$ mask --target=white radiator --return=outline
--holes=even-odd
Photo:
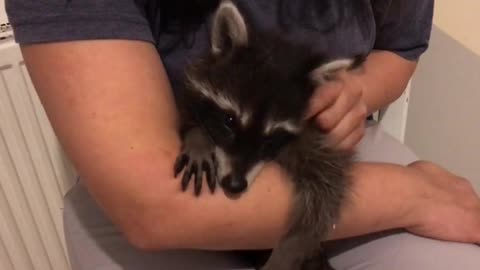
[[[0,41],[0,240],[0,270],[66,270],[70,269],[64,240],[62,216],[62,197],[75,180],[74,171],[64,156],[32,85],[30,78],[23,62],[19,47],[11,39]]]

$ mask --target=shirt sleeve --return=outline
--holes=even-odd
[[[151,31],[147,20],[135,0],[5,0],[5,4],[8,18],[12,26],[16,42],[25,44],[77,40],[100,39],[132,39],[153,42]]]
[[[416,61],[428,49],[432,27],[434,0],[402,0],[380,1],[377,0],[374,9],[376,13],[377,33],[374,49],[391,51],[406,59]]]

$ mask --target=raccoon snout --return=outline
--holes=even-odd
[[[239,176],[227,175],[221,180],[220,184],[223,189],[227,192],[233,194],[238,194],[246,190],[248,183],[245,177]]]

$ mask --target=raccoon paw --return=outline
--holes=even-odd
[[[185,192],[192,178],[194,179],[194,191],[196,196],[200,195],[203,180],[202,176],[205,175],[206,181],[211,193],[213,193],[216,187],[217,181],[217,167],[218,167],[214,152],[214,146],[202,132],[198,130],[194,130],[187,134],[184,141],[181,152],[177,158],[174,165],[174,172],[175,178],[181,172],[183,171],[183,175],[181,183],[182,190]]]
[[[188,153],[181,153],[178,157],[175,163],[175,178],[182,171],[184,171],[181,184],[182,190],[185,192],[193,176],[194,182],[194,187],[195,195],[199,195],[201,191],[202,185],[202,175],[205,174],[206,180],[211,193],[213,193],[216,187],[217,178],[216,175],[216,162],[213,152],[209,158],[205,157],[192,157],[192,155]]]

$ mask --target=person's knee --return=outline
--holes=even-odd
[[[354,247],[343,252],[331,258],[331,262],[335,269],[354,270],[407,270],[450,270],[454,269],[471,270],[476,270],[480,269],[480,247],[476,245],[441,241],[419,237],[408,233],[397,233],[370,241]]]

